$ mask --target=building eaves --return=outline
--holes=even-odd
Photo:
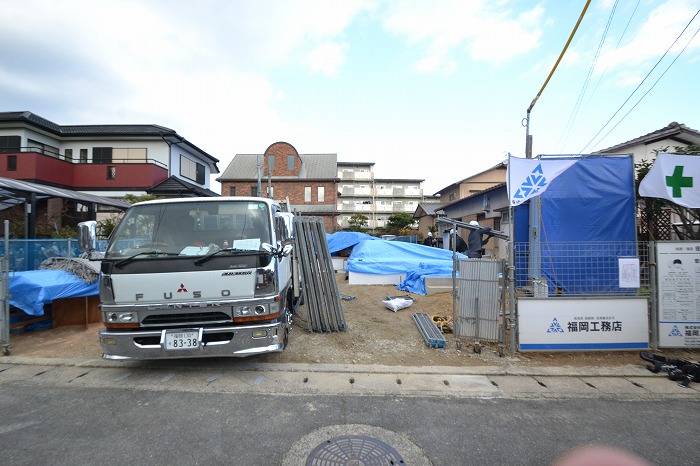
[[[454,206],[458,204],[479,196],[482,196],[489,193],[497,190],[502,189],[507,186],[507,182],[503,182],[486,189],[482,190],[464,198],[458,199],[449,203],[444,203],[441,208]]]
[[[597,154],[606,153],[614,153],[626,148],[640,144],[651,144],[666,139],[677,139],[679,142],[690,145],[694,144],[694,141],[687,138],[682,138],[683,134],[690,134],[696,141],[700,139],[700,132],[677,122],[672,122],[664,128],[649,133],[614,146],[593,152]]]
[[[450,190],[460,186],[461,184],[466,183],[473,179],[473,178],[496,169],[502,168],[506,168],[507,164],[505,162],[501,162],[487,169],[472,175],[461,180],[457,182],[451,184],[433,194],[433,196],[438,195],[448,190]]]
[[[148,193],[158,195],[178,195],[189,194],[194,196],[209,197],[217,197],[221,195],[213,191],[201,187],[174,176],[170,176],[170,177],[157,184],[152,186],[145,191]]]
[[[0,112],[0,122],[20,122],[48,132],[60,137],[68,138],[75,137],[156,137],[164,139],[169,143],[180,143],[186,145],[194,152],[211,162],[210,167],[214,173],[220,173],[216,164],[219,160],[202,150],[179,135],[172,129],[158,125],[150,124],[96,125],[59,125],[28,111],[22,112]]]

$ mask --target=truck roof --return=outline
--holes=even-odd
[[[279,205],[278,201],[272,199],[260,197],[227,196],[220,196],[216,197],[198,197],[176,198],[161,199],[144,201],[133,204],[133,206],[160,204],[185,203],[200,202],[220,202],[224,201],[247,202],[253,201],[254,202],[263,202],[269,205]]]

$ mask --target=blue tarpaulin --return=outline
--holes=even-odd
[[[330,253],[333,254],[354,246],[362,241],[369,240],[377,240],[377,238],[365,233],[357,232],[338,232],[331,234],[327,234],[327,239]]]
[[[17,272],[11,273],[9,282],[10,300],[10,305],[17,307],[29,315],[40,316],[44,314],[44,305],[57,299],[89,296],[99,294],[99,282],[89,284],[70,273],[62,270],[32,270],[34,271]]]
[[[592,156],[583,158],[553,180],[546,191],[540,195],[540,226],[539,231],[541,276],[546,278],[550,294],[559,290],[565,293],[589,293],[619,291],[618,274],[609,274],[609,270],[616,270],[619,257],[636,256],[634,169],[631,156]],[[520,244],[527,242],[528,208],[516,209],[515,241]],[[520,261],[516,265],[520,270],[517,278],[521,281],[524,262]],[[572,246],[563,257],[561,249],[561,244]]]
[[[370,274],[405,274],[405,280],[399,285],[399,289],[419,294],[426,294],[424,283],[424,276],[452,276],[453,260],[452,251],[413,243],[378,240],[376,241],[363,241],[354,246],[347,264],[347,270],[351,272]],[[466,255],[457,253],[458,258],[465,259]]]

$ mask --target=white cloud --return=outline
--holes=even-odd
[[[536,48],[539,44],[541,33],[540,25],[544,10],[538,5],[529,10],[517,14],[507,9],[503,10],[504,2],[446,0],[438,2],[399,2],[390,5],[384,24],[387,30],[406,39],[412,45],[427,44],[427,52],[417,62],[416,69],[424,72],[454,69],[457,61],[452,56],[459,53],[460,48],[467,49],[474,60],[489,62],[503,62]]]
[[[651,12],[632,39],[620,48],[604,51],[598,61],[597,72],[611,71],[633,67],[644,67],[647,71],[650,64],[655,63],[679,35],[696,11],[695,7],[691,7],[687,1],[672,0],[658,6]],[[688,41],[697,28],[692,25],[671,50],[671,58],[676,55]],[[695,40],[690,44],[689,49],[700,48],[700,41]]]
[[[311,70],[325,75],[330,77],[335,75],[338,69],[345,61],[345,51],[347,45],[334,42],[326,42],[315,47],[307,56],[307,62]]]

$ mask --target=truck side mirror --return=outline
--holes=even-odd
[[[274,246],[268,243],[262,243],[261,247],[265,252],[278,258],[279,259],[290,255],[293,249],[292,244],[286,244],[283,246],[278,242],[278,247],[274,247]]]
[[[92,220],[78,223],[79,232],[78,233],[78,238],[79,248],[91,255],[95,251],[97,244],[96,226],[98,222]]]

